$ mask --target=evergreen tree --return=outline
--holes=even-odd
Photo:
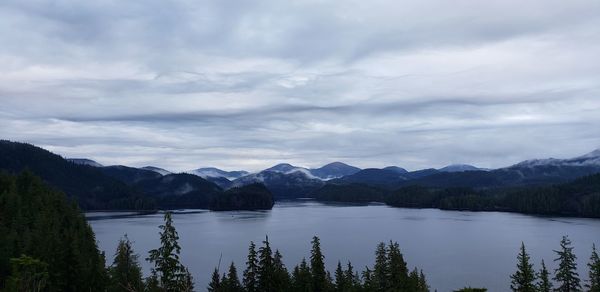
[[[227,275],[226,280],[227,278],[227,290],[224,291],[231,292],[238,292],[243,290],[238,277],[237,270],[233,261],[230,265]]]
[[[596,248],[594,243],[592,250],[592,254],[590,258],[590,262],[588,263],[589,271],[589,279],[586,285],[590,292],[600,292],[600,258],[597,252]]]
[[[181,291],[185,289],[190,289],[189,284],[191,281],[191,276],[185,267],[181,264],[179,259],[180,249],[178,242],[179,237],[172,221],[171,212],[166,212],[164,216],[165,224],[158,227],[162,230],[160,233],[161,246],[157,249],[151,250],[147,259],[149,262],[154,263],[151,274],[157,278],[159,287],[169,292],[174,291]]]
[[[335,274],[335,291],[348,291],[350,286],[349,279],[348,279],[346,274],[342,267],[341,262],[338,261],[337,267],[334,276]]]
[[[408,269],[407,264],[404,259],[397,242],[392,242],[390,241],[388,249],[389,273],[389,285],[391,290],[398,291],[408,291]]]
[[[520,251],[517,258],[517,271],[511,275],[511,290],[517,292],[535,292],[535,274],[533,266],[530,262],[530,258],[526,251],[523,241],[521,245]]]
[[[385,244],[382,242],[377,245],[375,254],[376,256],[375,263],[373,271],[373,275],[376,286],[376,291],[386,291],[389,287],[388,282],[389,274],[390,276],[389,269],[389,265],[387,252]]]
[[[108,268],[111,282],[109,289],[111,291],[143,291],[144,287],[143,284],[141,268],[138,261],[138,255],[134,253],[131,243],[126,234],[124,238],[119,241],[112,266]]]
[[[259,270],[255,243],[251,241],[249,248],[248,258],[246,264],[246,268],[243,274],[243,281],[244,287],[247,292],[254,292],[258,291],[258,276]]]
[[[417,268],[416,267],[409,273],[408,282],[408,289],[403,291],[412,291],[416,292],[420,290],[418,290],[419,282],[419,272]]]
[[[295,267],[292,274],[292,290],[299,292],[313,292],[312,277],[311,272],[309,267],[305,258],[303,258],[299,266]]]
[[[352,262],[348,262],[346,270],[344,271],[346,280],[348,283],[349,287],[348,291],[358,291],[362,288],[361,285],[361,281],[357,271],[356,273],[351,263]]]
[[[11,275],[7,281],[7,291],[18,291],[37,292],[46,291],[48,276],[48,265],[45,263],[36,259],[23,255],[18,258],[12,258],[10,261],[12,266],[11,271]]]
[[[287,269],[283,263],[282,256],[278,249],[274,254],[273,260],[274,272],[274,287],[276,291],[284,291],[289,289],[290,285],[290,276]]]
[[[563,236],[560,245],[561,249],[554,252],[559,256],[554,260],[559,262],[559,267],[555,271],[555,275],[554,280],[558,282],[558,286],[554,291],[565,292],[580,291],[581,289],[580,281],[576,266],[576,256],[573,252],[573,247],[571,247],[571,242],[567,236]]]
[[[417,291],[422,292],[428,292],[429,290],[429,286],[427,283],[426,278],[422,270],[420,270],[419,274],[419,278],[418,282]]]
[[[218,292],[222,291],[221,288],[221,282],[219,272],[217,268],[215,268],[212,274],[211,281],[208,286],[207,289],[209,292]]]
[[[274,276],[274,268],[272,252],[269,241],[268,242],[268,235],[263,242],[263,246],[259,250],[258,255],[259,259],[258,274],[258,286],[260,291],[268,292],[275,291]]]
[[[324,256],[321,251],[319,238],[316,236],[314,236],[312,242],[312,246],[310,260],[311,258],[311,269],[310,267],[312,277],[313,291],[317,292],[324,291],[328,285],[326,272],[324,264]]]
[[[549,273],[543,260],[542,260],[541,264],[541,268],[540,271],[537,276],[538,280],[536,287],[538,292],[550,292],[552,289],[552,284],[549,278],[550,273]]]
[[[365,291],[376,291],[377,287],[377,283],[374,280],[373,273],[372,269],[371,271],[368,267],[365,267],[365,269],[362,273],[363,281],[363,287]]]

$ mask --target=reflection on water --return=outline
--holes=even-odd
[[[521,241],[525,242],[536,268],[543,257],[549,269],[554,269],[553,252],[563,235],[568,235],[574,243],[579,262],[579,273],[584,279],[587,272],[585,264],[590,255],[592,242],[600,245],[600,220],[589,219],[540,217],[509,213],[491,212],[461,212],[432,209],[410,209],[394,208],[379,204],[358,204],[322,203],[309,200],[277,202],[272,211],[242,211],[212,212],[205,210],[178,210],[173,217],[179,234],[183,260],[193,273],[198,291],[204,291],[213,269],[218,263],[222,252],[224,266],[233,260],[242,272],[249,241],[259,243],[268,234],[273,247],[280,250],[289,269],[309,255],[311,237],[315,235],[320,237],[328,268],[333,271],[338,260],[345,262],[350,261],[359,269],[372,264],[374,249],[378,242],[391,240],[398,241],[410,267],[418,266],[424,270],[433,289],[448,291],[468,285],[489,287],[491,291],[507,291],[510,283],[509,275],[514,271],[517,252]],[[119,238],[125,233],[134,243],[134,247],[142,259],[147,256],[147,251],[159,246],[158,227],[162,222],[162,213],[141,215],[134,213],[97,213],[91,214],[96,220],[90,222],[97,236],[100,248],[105,251],[109,260],[113,254]],[[146,274],[150,268],[146,262],[142,262]]]

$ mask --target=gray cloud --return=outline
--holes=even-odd
[[[19,1],[0,2],[0,137],[35,143],[67,156],[88,157],[105,164],[155,165],[178,171],[207,165],[233,169],[257,170],[282,161],[313,167],[338,159],[364,167],[396,164],[410,169],[441,166],[451,163],[470,163],[485,167],[500,167],[532,157],[571,157],[600,147],[600,63],[596,60],[600,47],[600,3],[573,1],[383,1]]]

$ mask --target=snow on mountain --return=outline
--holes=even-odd
[[[357,173],[362,169],[340,162],[333,162],[319,168],[315,169],[310,169],[310,173],[314,176],[324,180],[328,180],[342,177],[347,175],[351,175]]]
[[[444,172],[457,172],[474,171],[478,171],[483,169],[481,169],[471,165],[463,164],[453,164],[442,168],[438,169],[439,171]]]
[[[169,171],[164,169],[152,166],[144,166],[146,167],[142,167],[141,169],[153,171],[160,174],[164,176],[165,175],[171,174],[173,173]]]
[[[229,180],[234,180],[241,177],[245,176],[249,174],[247,171],[225,171],[217,168],[211,167],[201,168],[189,171],[187,173],[193,174],[201,177],[206,179],[211,177],[213,178],[217,178],[221,177],[225,178]]]
[[[68,158],[65,160],[67,160],[73,163],[81,165],[87,165],[95,167],[103,167],[103,165],[95,161],[90,159],[80,158]]]
[[[512,166],[510,167],[525,167],[548,166],[583,166],[600,167],[600,149],[598,149],[584,155],[568,159],[555,159],[557,158],[538,159],[526,160]]]

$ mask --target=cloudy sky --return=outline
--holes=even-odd
[[[411,169],[438,167],[453,163],[468,163],[483,167],[501,167],[529,158],[576,156],[600,148],[600,1],[556,0],[522,1],[391,1],[279,1],[196,1],[54,1],[4,0],[0,2],[0,138],[33,143],[67,157],[89,157],[104,164],[155,165],[179,172],[207,165],[230,169],[258,170],[282,161],[312,168],[333,161],[342,161],[362,167],[396,165]]]

